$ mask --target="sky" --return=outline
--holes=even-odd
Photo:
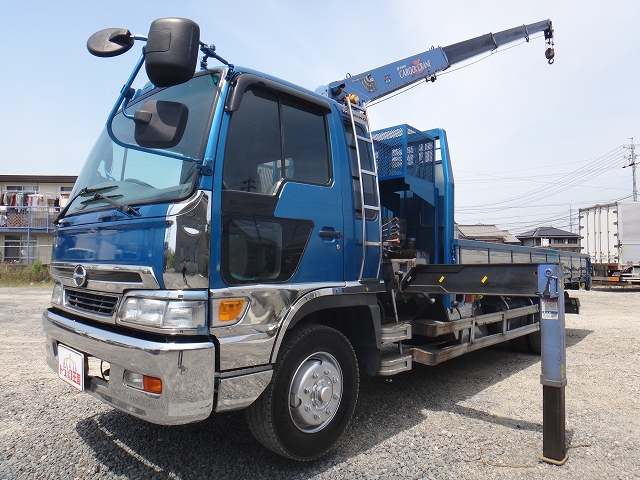
[[[89,55],[85,42],[94,31],[109,27],[123,27],[145,37],[154,18],[187,17],[200,24],[202,42],[215,45],[218,53],[232,63],[262,71],[310,89],[428,50],[432,45],[444,46],[491,32],[551,18],[555,31],[555,63],[547,65],[544,39],[534,34],[530,42],[517,42],[464,64],[455,65],[433,83],[424,83],[368,108],[373,130],[406,123],[418,129],[442,128],[446,129],[456,185],[455,221],[462,224],[494,224],[515,234],[543,225],[578,232],[578,208],[632,198],[632,175],[628,148],[634,136],[640,163],[640,43],[637,39],[640,1],[465,0],[442,2],[410,0],[248,1],[125,1],[93,2],[70,0],[64,2],[0,0],[0,49],[3,114],[0,119],[0,174],[77,175],[140,53],[140,41],[126,55],[104,59]]]

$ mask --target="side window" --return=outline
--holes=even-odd
[[[259,89],[249,89],[244,95],[239,109],[233,113],[230,122],[225,152],[223,178],[223,182],[226,188],[240,191],[264,193],[271,189],[280,178],[281,145],[279,121],[279,108],[276,96]]]
[[[330,161],[325,114],[321,110],[270,91],[252,87],[244,93],[239,109],[232,113],[230,121],[224,160],[223,181],[225,189],[265,194],[274,194],[281,182],[285,179],[307,183],[326,185],[330,180]]]
[[[299,264],[313,229],[312,221],[302,220],[234,215],[223,216],[222,274],[227,284],[237,284],[261,282],[267,283],[284,282],[292,278]]]
[[[349,155],[356,217],[358,219],[362,219],[362,201],[360,197],[360,186],[358,162],[355,139],[351,122],[344,121],[345,131]],[[363,189],[365,205],[370,206],[378,206],[378,194],[375,185],[374,177],[370,175],[363,175]],[[363,170],[373,171],[373,158],[371,146],[367,142],[358,139],[358,148],[361,158],[361,165]],[[377,218],[377,212],[371,210],[367,210],[366,215],[366,220],[373,220]],[[366,133],[364,129],[360,124],[356,123],[357,136],[365,137]]]
[[[330,181],[329,154],[325,118],[322,112],[285,100],[282,104],[282,127],[284,139],[284,158],[292,163],[290,171],[285,171],[285,177],[301,182],[325,185]]]

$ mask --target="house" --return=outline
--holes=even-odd
[[[505,244],[520,244],[520,240],[507,231],[505,230],[500,230],[497,226],[493,225],[478,224],[474,225],[463,225],[457,224],[458,238],[463,239]]]
[[[6,263],[32,263],[38,260],[46,264],[50,263],[54,232],[53,220],[57,217],[59,210],[65,206],[77,177],[58,175],[0,175],[0,261]]]
[[[558,250],[563,250],[573,252],[580,252],[580,235],[562,230],[554,227],[539,227],[515,236],[521,241],[523,246],[550,248]]]

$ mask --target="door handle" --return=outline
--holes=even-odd
[[[329,239],[342,238],[342,232],[335,231],[331,230],[326,230],[324,229],[319,231],[319,236],[324,239]]]

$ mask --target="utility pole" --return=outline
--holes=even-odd
[[[638,195],[637,193],[636,174],[636,167],[637,165],[635,151],[635,145],[633,139],[635,137],[631,137],[631,145],[625,145],[623,146],[631,151],[631,155],[623,157],[630,160],[630,162],[628,165],[624,165],[623,168],[632,167],[633,189],[633,201],[635,202],[639,201],[637,199]]]
[[[572,209],[572,205],[570,205],[569,212],[569,220],[570,232],[573,233],[573,226]]]

